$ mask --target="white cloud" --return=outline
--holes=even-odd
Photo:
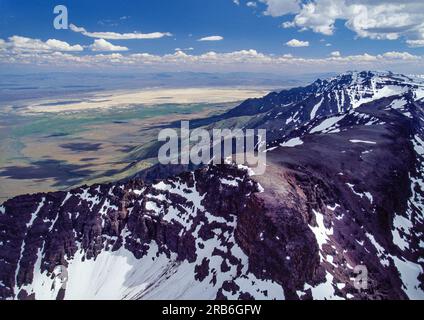
[[[246,3],[246,6],[249,7],[255,7],[253,8],[257,7],[257,3],[253,1],[250,1]]]
[[[50,39],[46,41],[46,44],[52,49],[50,50],[65,51],[83,51],[83,47],[80,45],[71,45],[66,42],[55,39]]]
[[[309,42],[307,41],[303,41],[295,39],[293,39],[287,42],[286,43],[287,46],[294,47],[307,47],[309,46]]]
[[[422,40],[407,40],[406,43],[407,43],[409,47],[424,47],[424,39],[420,39]]]
[[[268,6],[264,13],[273,16],[283,16],[289,13],[295,14],[294,20],[283,23],[283,27],[290,27],[295,26],[303,30],[309,29],[317,33],[321,33],[327,35],[332,35],[335,30],[335,24],[337,20],[345,21],[346,27],[355,32],[359,37],[375,39],[383,39],[394,40],[404,36],[407,40],[407,44],[411,46],[422,46],[424,39],[424,0],[384,0],[380,1],[370,0],[313,0],[301,3],[297,1],[275,0],[260,0]]]
[[[240,1],[238,0],[233,0],[233,3],[237,5],[240,5]]]
[[[281,26],[283,28],[290,28],[295,27],[295,23],[291,21],[286,21],[282,23]]]
[[[191,51],[195,49],[192,47],[188,47],[186,48],[175,48],[175,51]]]
[[[81,53],[34,50],[17,50],[8,45],[9,41],[0,40],[0,68],[3,64],[44,66],[48,68],[81,68],[85,70],[89,68],[121,70],[123,68],[134,70],[171,71],[187,71],[226,72],[237,71],[284,72],[288,74],[308,73],[311,69],[315,72],[343,71],[347,70],[386,69],[405,73],[409,72],[414,73],[420,72],[424,73],[424,58],[407,52],[388,52],[377,55],[373,55],[365,53],[360,55],[342,56],[331,55],[323,58],[304,58],[288,54],[278,55],[264,54],[253,49],[222,53],[212,51],[201,54],[191,54],[179,50],[175,52],[163,55],[156,55],[148,53],[111,53],[79,54]]]
[[[215,36],[209,36],[198,39],[198,41],[220,41],[224,39],[223,37],[218,35],[213,35]]]
[[[7,42],[2,39],[2,46],[9,48],[15,51],[28,51],[37,52],[60,51],[69,51],[67,52],[83,51],[83,47],[80,45],[71,45],[66,42],[54,39],[50,39],[45,42],[39,39],[35,39],[26,37],[19,36],[15,36],[9,37]]]
[[[333,57],[340,57],[341,55],[340,51],[334,51],[329,54]]]
[[[129,33],[104,32],[88,32],[85,28],[77,26],[73,24],[70,24],[70,29],[75,32],[80,33],[87,37],[103,39],[112,40],[121,40],[144,39],[156,39],[161,38],[167,36],[171,36],[172,34],[167,32],[163,33],[164,32],[159,32],[145,33],[147,34],[137,32]]]
[[[411,54],[407,52],[402,52],[390,51],[392,52],[387,52],[382,55],[384,58],[393,59],[398,60],[396,59],[405,60],[416,60],[420,57]]]
[[[299,5],[300,1],[298,0],[260,0],[260,2],[265,3],[267,7],[266,11],[264,13],[265,15],[269,15],[275,17],[285,15],[290,13],[294,13],[298,12],[300,7]]]
[[[92,45],[90,45],[90,49],[93,51],[126,51],[129,49],[128,48],[124,46],[120,46],[114,45],[111,43],[103,39],[95,39]]]

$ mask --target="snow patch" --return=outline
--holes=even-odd
[[[378,256],[382,265],[388,267],[390,263],[386,256],[386,252],[384,248],[377,242],[372,234],[366,233],[366,237],[370,240],[371,243],[375,248],[377,250]]]
[[[298,137],[294,138],[293,138],[281,144],[280,145],[280,146],[285,147],[293,147],[304,144],[303,143],[303,141]]]
[[[230,180],[225,178],[221,178],[220,181],[221,184],[227,185],[233,187],[238,187],[239,185],[238,181],[234,180]]]
[[[403,289],[409,299],[416,300],[420,300],[424,299],[424,291],[420,287],[420,282],[418,278],[421,273],[423,272],[422,267],[418,264],[405,260],[399,258],[394,256],[391,256],[397,269],[398,269],[403,285]]]
[[[319,132],[320,133],[325,133],[324,131],[329,129],[336,125],[339,121],[343,119],[346,115],[342,115],[340,116],[335,116],[328,118],[323,121],[317,126],[313,128],[310,130],[310,134]]]
[[[317,112],[322,104],[324,100],[324,97],[322,97],[322,98],[313,108],[310,115],[310,119],[316,118],[315,117]]]
[[[317,226],[313,226],[309,225],[309,227],[314,234],[317,242],[321,251],[322,250],[322,246],[329,241],[329,236],[333,235],[333,228],[326,228],[324,224],[324,216],[319,212],[313,209],[314,215],[315,213],[316,222]],[[320,256],[322,260],[322,255],[320,251]]]
[[[376,142],[372,141],[360,140],[356,139],[352,139],[348,141],[351,141],[349,142],[355,143],[359,143],[372,144],[376,144]]]

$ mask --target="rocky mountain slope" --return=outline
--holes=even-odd
[[[319,80],[307,87],[288,90],[246,102],[215,121],[223,123],[242,116],[246,127],[266,128],[271,133],[267,148],[267,169],[264,175],[255,175],[253,169],[229,164],[206,167],[148,183],[139,177],[159,178],[162,170],[155,170],[155,177],[145,174],[125,182],[80,187],[70,191],[18,196],[0,205],[0,298],[5,299],[266,299],[424,299],[424,184],[423,180],[424,134],[424,89],[419,80],[390,73],[361,72],[344,74],[329,80]],[[366,289],[355,287],[358,265],[367,273]],[[66,288],[61,287],[60,277],[63,273],[62,265],[67,271]],[[212,120],[202,119],[203,125]]]
[[[225,127],[262,128],[267,128],[267,136],[270,140],[283,137],[306,122],[318,117],[344,112],[355,109],[364,103],[374,101],[380,98],[412,92],[416,99],[424,98],[424,79],[387,72],[364,71],[362,72],[347,72],[326,80],[319,79],[305,87],[294,88],[278,92],[273,92],[262,98],[249,99],[233,109],[221,115],[190,122],[191,126],[202,126],[210,124],[214,128],[221,122]]]

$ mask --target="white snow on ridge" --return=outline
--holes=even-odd
[[[357,74],[352,74],[353,79],[351,84],[346,89],[348,95],[353,109],[355,109],[361,105],[381,98],[404,93],[408,90],[408,87],[402,85],[405,80],[401,80],[400,85],[386,84],[387,80],[392,81],[391,77],[384,74],[376,74],[370,79],[370,83],[365,84],[365,79],[361,78],[360,73],[355,73]]]
[[[375,248],[376,248],[378,256],[382,265],[388,267],[390,263],[386,256],[386,252],[384,248],[377,242],[372,234],[367,233],[365,234]]]
[[[68,269],[69,277],[66,290],[65,299],[70,300],[78,299],[87,300],[95,300],[104,299],[108,300],[129,299],[215,299],[218,290],[226,280],[234,280],[241,290],[249,291],[256,299],[284,299],[284,292],[281,286],[270,280],[260,280],[248,271],[248,258],[234,241],[233,234],[226,233],[225,238],[229,242],[234,242],[230,253],[239,259],[242,269],[242,276],[237,276],[238,268],[229,263],[230,271],[215,273],[217,285],[210,284],[214,274],[211,270],[219,270],[223,257],[211,255],[214,248],[218,248],[226,251],[226,247],[222,246],[217,233],[213,238],[206,241],[197,240],[197,262],[177,261],[176,256],[173,252],[169,258],[163,253],[158,255],[158,245],[152,241],[149,245],[147,255],[140,259],[136,259],[132,253],[122,247],[117,252],[103,251],[94,259],[84,259],[84,253],[80,249],[72,259],[68,259],[69,263]],[[55,299],[57,291],[51,291],[53,280],[44,273],[35,273],[32,289],[38,299]],[[194,278],[196,265],[200,264],[205,258],[209,260],[209,273],[203,281],[199,281]],[[229,299],[237,299],[239,295],[224,292]],[[203,249],[199,248],[199,243],[203,244]]]
[[[166,184],[162,181],[159,182],[159,183],[152,185],[152,187],[158,190],[165,191],[169,190],[172,187],[168,184]]]
[[[371,204],[373,203],[373,197],[371,193],[369,192],[364,192],[363,194],[367,197]]]
[[[317,112],[322,104],[324,100],[324,97],[322,97],[322,98],[313,108],[310,115],[310,119],[316,118],[315,117]]]
[[[415,135],[413,140],[412,141],[414,148],[415,151],[418,155],[423,156],[424,156],[424,142],[420,137],[419,135]]]
[[[304,144],[303,143],[303,142],[299,137],[295,137],[285,142],[280,144],[280,146],[285,147],[293,147]]]
[[[271,147],[265,150],[265,152],[272,151],[276,149],[277,148],[279,147],[275,146],[273,147]]]
[[[43,197],[38,206],[36,210],[32,213],[30,221],[26,224],[27,232],[31,226],[32,226],[35,219],[36,219],[39,212],[44,205],[46,199]]]
[[[338,297],[340,296],[335,295],[335,290],[332,284],[334,278],[332,274],[328,272],[326,274],[326,281],[317,285],[314,287],[306,283],[304,286],[303,291],[310,289],[312,293],[312,296],[314,300],[346,300],[342,297]],[[297,290],[297,294],[301,296],[303,292]]]
[[[5,208],[2,204],[2,206],[0,206],[0,214],[5,214]]]
[[[68,191],[64,199],[61,204],[62,207],[71,197],[73,195],[69,192]]]
[[[300,119],[297,118],[299,113],[299,111],[297,111],[292,115],[290,116],[292,117],[287,118],[285,124],[287,125],[292,122],[296,122]],[[299,108],[302,109],[302,107]]]
[[[253,169],[245,165],[239,164],[237,164],[237,168],[243,170],[247,172],[248,176],[252,176],[256,175],[256,174]]]
[[[160,214],[162,210],[157,206],[156,202],[151,201],[147,201],[145,204],[145,206],[146,210],[151,211],[153,211],[155,215],[159,215]]]
[[[402,75],[385,72],[374,72],[364,75],[359,72],[349,72],[332,78],[324,82],[323,86],[320,92],[330,91],[334,91],[335,99],[339,112],[342,110],[346,99],[350,102],[352,109],[356,109],[363,104],[368,103],[386,97],[397,95],[401,95],[411,90],[414,94],[416,99],[424,98],[424,81],[418,77],[407,77]],[[340,89],[339,82],[349,80],[349,83],[344,82]],[[346,79],[349,75],[352,79]]]
[[[395,256],[391,256],[397,269],[398,269],[403,285],[403,289],[409,299],[416,300],[420,300],[424,299],[424,291],[420,287],[420,282],[418,278],[423,271],[422,267],[418,264],[410,261],[401,259]]]
[[[265,190],[261,184],[257,182],[258,190],[259,193],[263,193]]]
[[[394,230],[392,230],[393,239],[393,243],[398,246],[401,250],[409,249],[409,242],[400,234],[403,233],[407,235],[407,236],[411,236],[411,230],[413,229],[413,225],[411,219],[411,217],[409,213],[409,208],[406,213],[408,214],[408,218],[398,214],[395,214],[393,221],[393,224]]]
[[[99,196],[98,195],[92,196],[89,193],[89,188],[87,186],[87,188],[82,190],[84,191],[80,194],[77,195],[81,198],[81,199],[91,203],[90,211],[92,210],[94,206],[99,204],[100,202]]]
[[[346,185],[350,188],[353,193],[361,198],[366,197],[372,205],[373,201],[373,197],[371,193],[367,192],[360,193],[358,192],[354,189],[355,185],[350,183],[346,183]]]
[[[256,278],[252,273],[247,273],[249,274],[236,278],[235,283],[240,287],[240,291],[248,292],[252,292],[252,286],[256,288],[255,292],[256,299],[269,299],[269,297],[273,297],[276,299],[281,299],[285,297],[282,292],[282,288],[276,283],[270,280],[264,280]],[[229,292],[226,296],[229,300],[234,300],[238,299],[238,295],[233,295]],[[267,295],[263,294],[267,291]]]
[[[238,187],[239,185],[238,181],[234,179],[232,180],[227,179],[223,178],[221,178],[220,181],[221,184],[227,185],[233,187]]]
[[[313,210],[313,211],[315,215],[317,226],[310,226],[309,224],[309,227],[312,231],[314,234],[320,249],[321,250],[323,245],[329,241],[329,236],[333,235],[333,228],[327,229],[324,224],[324,216],[319,212],[315,210]],[[322,254],[320,253],[321,258],[322,258]]]
[[[340,205],[336,203],[333,207],[329,205],[327,205],[327,208],[332,211],[335,211],[339,206],[340,208]]]
[[[20,266],[22,257],[25,251],[25,240],[29,230],[33,224],[33,223],[42,207],[44,206],[45,198],[43,197],[39,204],[37,208],[32,214],[30,220],[26,225],[26,229],[24,238],[23,238],[20,250],[20,254],[17,263],[15,274],[15,281],[14,292],[17,296],[19,289],[17,285],[19,272],[20,272]]]
[[[404,109],[402,108],[406,105],[407,101],[402,97],[401,99],[397,99],[393,101],[392,102],[389,106],[388,108],[397,109]]]
[[[365,103],[371,102],[379,99],[382,98],[394,95],[399,95],[404,93],[408,90],[407,89],[399,86],[391,85],[387,85],[382,88],[378,89],[375,87],[370,90],[372,91],[357,91],[360,93],[361,97],[358,99],[352,99],[352,106],[354,109]],[[364,98],[365,95],[372,93],[372,97]],[[376,81],[373,78],[373,81],[374,86]]]
[[[423,222],[424,202],[424,198],[419,191],[424,191],[424,183],[422,175],[424,171],[422,159],[424,155],[424,143],[419,135],[415,135],[411,141],[414,147],[418,161],[418,165],[417,169],[418,175],[412,175],[416,173],[410,173],[409,178],[411,182],[410,189],[411,195],[408,201],[408,207],[403,215],[395,214],[393,221],[394,231],[392,229],[393,243],[402,250],[414,250],[411,247],[411,239],[415,230],[414,226]],[[409,299],[418,300],[424,299],[424,291],[419,287],[421,283],[418,278],[424,271],[420,264],[412,261],[406,260],[406,258],[389,255],[393,260],[395,265],[399,272],[401,280],[403,284],[402,288]],[[417,261],[422,263],[422,257]],[[424,242],[421,239],[419,246]]]
[[[357,143],[372,144],[376,144],[376,142],[372,141],[362,140],[354,139],[350,139],[352,140],[348,140],[352,143]]]
[[[68,278],[65,299],[104,299],[108,300],[115,299],[215,299],[219,289],[225,281],[234,281],[240,288],[239,292],[244,291],[249,292],[256,299],[284,299],[284,289],[275,281],[256,278],[249,270],[248,258],[235,241],[234,234],[238,218],[232,214],[231,219],[215,216],[205,210],[201,202],[205,195],[200,195],[195,184],[191,187],[181,181],[162,182],[153,186],[156,190],[160,189],[184,197],[190,205],[181,204],[178,208],[157,202],[146,200],[146,207],[162,215],[163,220],[168,222],[177,221],[184,226],[183,232],[194,226],[194,217],[205,215],[194,227],[193,235],[195,239],[196,261],[191,263],[186,260],[178,262],[176,254],[172,253],[168,256],[164,253],[159,253],[158,245],[153,241],[148,244],[147,254],[139,260],[123,246],[117,251],[102,250],[95,259],[87,259],[83,250],[78,249],[74,257],[65,257],[68,262]],[[44,248],[38,250],[33,283],[22,287],[29,293],[34,293],[36,299],[55,299],[58,291],[57,280],[51,278],[46,272],[40,272]],[[215,222],[224,223],[230,229],[212,229],[212,237],[205,241],[198,236],[201,226]],[[211,255],[216,248],[234,257],[237,263],[227,263],[228,271],[221,271],[221,266],[225,258],[219,255]],[[208,272],[202,281],[195,279],[196,266],[208,261]],[[126,228],[122,233],[125,242],[130,237],[134,240],[138,240],[137,235],[131,234]],[[159,195],[146,195],[147,198],[160,198],[166,202],[167,192]],[[223,294],[230,299],[237,299],[238,295],[224,290]],[[106,212],[109,205],[106,200],[102,210]],[[228,178],[231,184],[235,181]],[[14,288],[17,294],[19,288]],[[23,243],[21,251],[25,248]],[[106,241],[103,236],[101,241]]]
[[[311,129],[310,132],[311,133],[315,133],[320,132],[325,133],[324,131],[329,129],[332,127],[345,117],[347,115],[342,115],[338,116],[335,116],[328,118],[323,121],[317,126]]]

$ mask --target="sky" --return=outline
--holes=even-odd
[[[379,70],[386,69],[398,72],[413,73],[424,73],[424,1],[420,0],[255,0],[141,0],[137,1],[61,0],[0,0],[0,64],[3,69],[38,68],[43,70],[190,71],[220,72],[239,71],[301,73],[328,72],[369,69]]]

